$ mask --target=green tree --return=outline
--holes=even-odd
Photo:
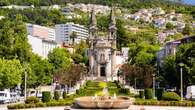
[[[14,59],[12,60],[0,59],[0,87],[1,89],[8,88],[16,87],[18,83],[19,85],[22,81],[23,68],[22,67],[19,60]]]
[[[163,66],[163,74],[162,75],[168,84],[169,85],[171,86],[169,87],[174,87],[178,86],[179,82],[178,75],[180,74],[177,74],[177,69],[176,71],[177,66],[175,60],[176,59],[175,56],[168,56],[164,59]]]
[[[129,44],[128,37],[129,36],[125,28],[124,27],[124,21],[123,21],[119,19],[118,18],[116,23],[117,31],[117,48],[121,49],[119,48],[124,47],[125,47]]]
[[[22,17],[19,15],[17,15],[15,20],[11,21],[12,20],[6,19],[0,20],[0,58],[12,59],[15,58],[19,59],[21,62],[28,61],[31,55],[31,49],[29,44],[28,43],[26,28],[25,24],[22,21]]]
[[[176,54],[176,56],[170,56],[166,57],[164,61],[162,71],[163,69],[163,75],[162,75],[166,81],[166,83],[172,87],[176,87],[180,88],[180,82],[179,84],[180,78],[180,68],[179,63],[184,63],[183,70],[183,76],[186,76],[184,77],[183,78],[183,82],[184,88],[185,90],[187,86],[195,84],[195,75],[194,71],[195,53],[195,43],[189,43],[187,44],[183,44],[178,47]]]
[[[74,48],[75,44],[75,39],[78,37],[76,32],[74,30],[70,35],[70,39],[72,39],[73,52],[74,53],[75,49],[74,51],[75,46]]]
[[[185,28],[184,28],[182,33],[184,34],[182,35],[191,35],[192,33],[192,29],[189,24],[186,24]]]
[[[61,69],[57,70],[59,71],[55,71],[54,76],[55,81],[57,81],[62,85],[68,85],[66,86],[71,87],[75,85],[77,81],[81,80],[81,79],[87,75],[87,70],[86,66],[79,64],[74,64],[69,67],[71,68]]]
[[[195,74],[193,70],[194,70],[195,53],[195,43],[190,43],[186,44],[180,45],[176,54],[176,62],[178,65],[181,61],[182,62],[184,63],[183,72],[184,77],[185,75],[184,80],[184,87],[185,89],[188,85],[192,85],[195,84],[194,79],[195,81]]]
[[[166,24],[166,29],[170,30],[174,28],[173,24],[169,22]]]
[[[28,86],[31,87],[35,88],[41,85],[46,85],[51,83],[52,77],[52,71],[53,67],[52,66],[47,59],[43,59],[37,55],[32,55],[32,57],[30,59],[30,66],[29,64],[31,71],[29,73],[27,79],[28,77]]]
[[[53,66],[55,70],[62,68],[67,68],[71,65],[72,61],[69,51],[64,48],[55,48],[54,50],[53,48],[53,52],[52,50],[48,55],[48,59],[49,61]]]
[[[86,54],[86,50],[88,47],[87,43],[85,41],[81,40],[81,42],[79,44],[75,45],[75,54],[74,52],[71,56],[74,61],[74,63],[78,64],[81,63],[85,63],[83,64],[88,65],[88,59]]]

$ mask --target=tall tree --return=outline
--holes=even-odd
[[[78,37],[76,32],[74,30],[70,35],[70,39],[72,39],[73,52],[73,54],[75,50],[74,49],[75,43],[75,39]]]
[[[6,19],[0,20],[0,57],[2,58],[11,59],[15,58],[20,60],[21,62],[28,61],[30,61],[29,60],[31,53],[31,49],[29,44],[28,43],[26,27],[24,23],[22,21],[22,17],[19,15],[17,15],[16,18],[16,20],[12,21],[8,19]]]
[[[10,88],[15,87],[22,82],[22,78],[23,70],[22,65],[21,65],[19,60],[14,59],[12,60],[0,59],[0,89]]]
[[[78,64],[74,64],[70,66],[70,68],[63,69],[65,68],[60,69],[57,71],[55,71],[54,76],[54,80],[59,82],[60,84],[65,86],[66,85],[69,87],[71,87],[75,85],[76,83],[77,82],[87,75],[87,69],[84,65]]]
[[[34,53],[30,59],[30,63],[29,66],[31,70],[29,73],[27,78],[28,78],[27,84],[28,82],[28,87],[32,87],[35,88],[41,85],[46,85],[51,83],[52,77],[52,68],[53,70],[52,63],[51,65],[47,59],[43,59],[37,55],[34,55]]]
[[[185,35],[191,35],[192,33],[192,29],[189,24],[186,24],[185,28],[184,28],[182,33]]]
[[[52,50],[48,55],[48,59],[49,61],[53,66],[55,70],[63,68],[67,68],[71,65],[72,61],[69,51],[64,48],[55,48],[54,50],[53,48],[53,52]]]

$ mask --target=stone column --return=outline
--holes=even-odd
[[[89,59],[90,73],[93,77],[94,75],[94,62],[93,49],[91,47],[89,50]]]

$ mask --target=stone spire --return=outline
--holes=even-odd
[[[95,33],[97,29],[96,25],[97,25],[96,17],[94,9],[94,7],[91,12],[91,17],[90,24],[90,28],[89,29],[90,33],[94,34]]]
[[[110,17],[109,30],[109,34],[108,39],[112,40],[110,39],[116,39],[116,32],[117,28],[116,27],[116,22],[114,12],[114,8],[113,7],[111,8]]]
[[[114,8],[113,7],[111,8],[110,17],[109,30],[109,32],[113,32],[112,33],[116,31],[117,30],[116,25],[115,15],[114,12]]]
[[[97,29],[96,25],[97,25],[96,17],[94,9],[94,7],[91,12],[90,26],[89,29],[89,47],[90,45],[89,52],[89,60],[90,68],[89,69],[91,70],[89,70],[93,78],[94,74],[95,69],[94,71],[95,68],[94,67],[95,60],[94,62],[94,54],[95,56],[94,51],[94,38],[96,38]]]

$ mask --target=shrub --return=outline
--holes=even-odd
[[[165,92],[164,94],[163,92],[162,98],[163,100],[172,101],[179,101],[180,99],[180,97],[177,93],[173,92]]]
[[[144,91],[139,91],[139,98],[143,99],[144,97]]]
[[[45,102],[49,102],[51,98],[51,93],[47,91],[43,91],[45,92],[42,92],[42,101]]]
[[[153,94],[151,93],[153,93],[152,89],[148,89],[150,88],[144,90],[145,99],[152,99],[153,98]]]
[[[129,89],[125,88],[121,88],[119,89],[119,93],[120,93],[124,94],[129,95],[130,93]]]
[[[40,103],[36,103],[36,107],[46,107],[46,104],[42,102],[38,102]]]
[[[158,88],[160,89],[156,89],[156,95],[158,100],[161,100],[162,99],[162,95],[164,91],[164,89],[162,88]]]
[[[66,92],[64,90],[63,92],[63,98],[64,100],[67,96]]]
[[[101,88],[103,88],[107,87],[107,83],[105,82],[99,82],[98,86]]]
[[[54,94],[54,98],[55,100],[59,100],[60,98],[60,92],[59,91],[55,91]]]
[[[39,102],[39,99],[34,96],[30,96],[32,97],[28,97],[25,101],[26,104],[35,104]]]

